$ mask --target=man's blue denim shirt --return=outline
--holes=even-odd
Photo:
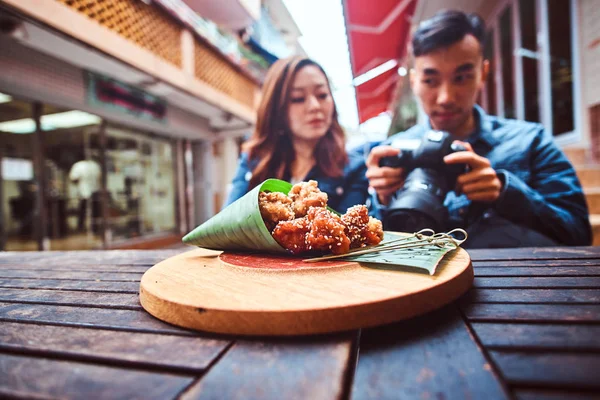
[[[514,223],[535,230],[564,245],[589,245],[591,241],[591,230],[586,200],[574,169],[564,154],[557,146],[552,137],[540,124],[500,118],[486,114],[478,105],[474,110],[477,126],[476,130],[467,140],[472,146],[475,153],[488,159],[503,183],[503,187],[500,197],[494,204],[489,206],[473,203],[464,195],[457,195],[452,190],[447,194],[444,203],[449,212],[450,226],[467,228],[482,218],[486,218],[494,213]],[[425,125],[417,125],[406,131],[395,135],[380,144],[389,144],[398,139],[419,139],[431,128],[428,121]],[[385,207],[379,204],[375,194],[372,201],[375,215],[380,218]]]
[[[320,190],[328,194],[328,206],[341,213],[345,213],[347,208],[360,204],[364,204],[369,200],[368,187],[368,181],[365,176],[366,170],[365,160],[363,155],[355,152],[348,154],[349,160],[344,169],[342,177],[327,177],[316,165],[307,175],[304,180],[316,180]],[[252,175],[252,171],[256,166],[259,160],[249,160],[248,153],[242,153],[236,174],[232,182],[232,187],[225,204],[225,207],[241,197],[249,191],[249,181]]]

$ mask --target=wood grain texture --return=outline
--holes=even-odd
[[[477,267],[477,277],[496,276],[537,276],[541,277],[548,276],[561,276],[565,277],[576,276],[600,276],[600,266],[557,267],[531,267]]]
[[[0,253],[0,294],[0,398],[54,399],[59,398],[182,398],[186,399],[311,398],[396,399],[511,398],[529,400],[600,399],[600,281],[596,271],[600,265],[600,248],[580,248],[470,250],[477,284],[455,303],[403,322],[362,330],[360,346],[355,343],[357,331],[333,335],[283,338],[222,336],[189,331],[158,321],[142,309],[138,301],[139,285],[134,278],[162,260],[177,255],[180,251],[122,251],[23,253]],[[275,308],[284,296],[276,294],[278,282],[249,274]],[[312,306],[326,296],[306,296],[297,286],[284,286],[286,295],[295,298],[299,308]],[[215,290],[237,301],[242,298],[241,282],[225,283]],[[367,280],[351,281],[342,278],[338,293],[354,293]],[[382,293],[386,286],[377,284],[371,290]],[[399,311],[388,307],[379,312],[389,314]],[[355,374],[356,348],[361,347]],[[202,316],[211,310],[194,310]]]
[[[600,259],[600,247],[586,246],[588,247],[553,247],[531,248],[484,249],[473,249],[468,251],[473,262],[486,261],[499,261],[503,262],[521,260],[551,260],[566,259],[570,260],[585,259]]]
[[[46,272],[56,272],[60,271],[71,272],[84,272],[107,273],[132,273],[141,275],[153,265],[89,265],[81,264],[74,266],[55,265],[57,266],[43,264],[25,265],[13,264],[7,265],[0,265],[0,271],[39,271],[40,276]]]
[[[25,278],[49,280],[58,280],[97,281],[110,281],[133,282],[139,282],[143,274],[138,272],[109,272],[87,271],[58,271],[18,270],[0,269],[0,279],[21,278]]]
[[[8,397],[28,398],[95,399],[166,399],[173,398],[194,380],[191,377],[121,368],[93,365],[83,363],[17,355],[0,354],[0,393]]]
[[[110,363],[137,367],[192,372],[203,371],[220,354],[230,342],[226,340],[208,338],[128,332],[46,325],[3,322],[0,326],[0,350],[10,350],[14,352],[52,355],[54,358],[75,359],[98,363]]]
[[[481,342],[485,347],[498,348],[526,348],[535,351],[543,350],[574,351],[600,351],[600,325],[555,325],[546,323],[542,324],[508,323],[472,323],[471,326]]]
[[[45,279],[42,280],[34,279],[14,278],[12,279],[0,279],[0,288],[42,289],[55,290],[66,290],[79,291],[100,292],[127,293],[138,293],[140,285],[136,282],[111,282],[68,280]]]
[[[600,289],[561,289],[557,290],[553,289],[501,288],[496,289],[472,289],[460,299],[462,303],[554,303],[577,304],[600,304]]]
[[[24,257],[22,252],[4,252],[0,253],[0,265],[27,265],[66,266],[87,266],[91,267],[97,265],[144,265],[151,266],[167,258],[181,253],[183,250],[114,250],[112,251],[57,251],[28,253],[27,257]]]
[[[379,328],[363,330],[358,364],[354,379],[352,395],[352,400],[375,399],[500,399],[509,398],[489,364],[468,331],[455,306],[451,305],[416,318]]]
[[[26,303],[43,304],[66,305],[111,308],[118,308],[138,310],[142,310],[137,293],[113,293],[91,292],[56,290],[32,289],[0,288],[0,302]]]
[[[456,299],[471,286],[473,274],[468,255],[462,248],[448,255],[440,264],[434,277],[420,273],[369,268],[353,262],[330,268],[279,271],[229,266],[220,262],[213,251],[199,249],[164,260],[146,272],[141,281],[140,300],[143,307],[151,314],[162,320],[184,327],[212,332],[251,335],[291,335],[333,332],[378,325],[407,318],[435,309]]]
[[[503,260],[473,261],[474,268],[498,268],[515,267],[519,268],[526,267],[526,268],[533,267],[546,267],[550,268],[557,267],[575,267],[596,266],[600,266],[600,259],[596,258],[592,258],[588,259],[561,259],[551,260],[545,259],[523,260]]]
[[[600,381],[597,376],[600,369],[600,354],[562,353],[532,353],[509,351],[491,351],[490,355],[508,382],[517,385],[533,385],[560,388],[575,388],[600,389]]]
[[[524,288],[589,288],[593,289],[600,287],[600,277],[513,277],[509,278],[503,277],[496,278],[476,277],[474,281],[474,287],[479,288],[492,288],[496,287],[509,288],[513,288],[517,287]]]
[[[91,327],[120,330],[128,330],[142,332],[152,332],[173,333],[183,335],[192,335],[193,333],[165,323],[154,318],[144,311],[116,309],[106,309],[102,308],[30,304],[6,303],[0,303],[0,321],[47,323],[52,324],[66,324],[72,326]]]
[[[590,322],[600,322],[600,306],[584,304],[582,305],[560,304],[500,304],[478,303],[476,304],[469,304],[462,307],[465,314],[470,320],[477,321],[518,321],[523,322],[536,321],[573,323]]]
[[[353,341],[356,337],[356,333],[346,333],[328,337],[319,337],[302,339],[246,341],[238,341],[217,364],[198,383],[194,385],[183,395],[181,399],[269,399],[278,400],[283,398],[292,400],[315,399],[337,399],[344,398],[347,375],[354,370]]]

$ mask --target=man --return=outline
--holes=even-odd
[[[69,173],[69,178],[76,187],[79,200],[78,217],[78,232],[86,232],[86,222],[88,218],[92,218],[91,209],[91,199],[94,193],[100,190],[101,169],[99,164],[92,160],[82,160],[73,164]]]
[[[385,215],[402,185],[408,171],[401,168],[379,167],[382,157],[397,156],[401,150],[389,145],[397,138],[419,138],[432,129],[447,132],[468,150],[447,154],[443,160],[446,165],[466,163],[470,170],[457,178],[456,188],[445,196],[444,205],[448,213],[447,228],[461,227],[470,232],[466,247],[508,247],[570,245],[589,245],[591,241],[591,230],[586,202],[574,170],[568,160],[541,125],[527,122],[503,119],[487,115],[476,103],[477,96],[486,81],[489,65],[483,58],[484,23],[478,15],[452,11],[442,11],[420,24],[412,39],[414,69],[410,76],[411,86],[428,118],[428,122],[395,135],[381,145],[372,149],[367,159],[367,178],[374,193],[372,206],[379,217],[383,217],[385,230],[393,228],[385,225]]]

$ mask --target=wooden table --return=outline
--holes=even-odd
[[[165,324],[146,313],[138,303],[139,280],[146,269],[178,251],[151,251],[0,253],[0,397],[22,398],[193,399],[336,399],[340,398],[367,399],[591,399],[600,397],[600,247],[575,248],[483,250],[470,251],[476,275],[474,288],[457,302],[427,315],[385,327],[325,336],[297,338],[246,338],[199,334]]]

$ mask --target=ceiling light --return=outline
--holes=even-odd
[[[26,134],[30,133],[35,132],[36,127],[35,126],[35,121],[30,118],[24,118],[26,119],[21,119],[9,121],[4,122],[0,123],[0,131],[5,132],[19,134]]]
[[[406,76],[408,72],[406,68],[403,66],[402,66],[398,68],[398,75],[402,76],[402,77]]]
[[[42,130],[46,131],[50,130],[71,128],[76,127],[98,124],[101,122],[101,118],[95,115],[80,111],[75,110],[66,112],[47,115],[42,115],[41,120]]]
[[[6,94],[0,92],[0,104],[7,103],[12,101],[12,97]]]
[[[101,118],[95,115],[80,111],[74,110],[65,112],[46,115],[41,116],[41,127],[43,131],[49,131],[59,129],[64,129],[97,124],[101,123]],[[35,132],[36,129],[35,122],[32,118],[26,118],[10,121],[0,122],[0,131],[18,134],[26,134]]]

